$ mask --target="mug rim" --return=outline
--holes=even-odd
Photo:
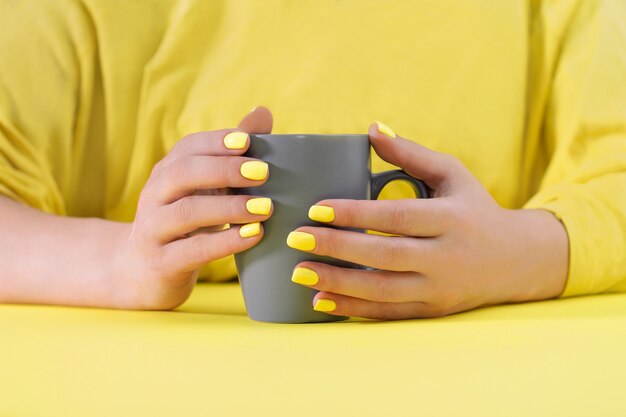
[[[275,134],[271,133],[267,134],[257,134],[251,133],[250,135],[254,136],[263,137],[274,137],[278,138],[293,137],[300,137],[321,136],[330,138],[334,137],[353,138],[358,138],[369,137],[369,134],[335,134],[313,133],[299,133],[287,134],[283,133]]]

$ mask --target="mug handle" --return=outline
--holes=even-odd
[[[430,194],[429,189],[423,181],[414,178],[402,170],[391,170],[371,175],[371,199],[375,201],[386,184],[387,185],[390,181],[401,180],[408,182],[408,183],[416,194],[417,198],[429,198]]]

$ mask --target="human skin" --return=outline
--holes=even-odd
[[[136,216],[132,223],[123,223],[94,218],[75,218],[50,215],[0,196],[0,302],[50,304],[135,309],[172,309],[183,303],[189,297],[197,278],[199,268],[206,263],[249,248],[259,242],[263,235],[262,225],[255,230],[255,224],[271,217],[271,206],[267,215],[250,214],[245,203],[254,196],[226,195],[226,187],[255,187],[268,179],[252,180],[244,178],[240,170],[243,163],[253,159],[240,156],[248,149],[249,138],[245,139],[240,149],[228,149],[224,141],[227,134],[236,131],[244,132],[269,133],[272,128],[272,115],[267,109],[258,106],[244,118],[238,128],[192,134],[180,140],[154,168],[140,195]],[[241,237],[239,225],[253,223],[251,237]],[[223,230],[225,223],[233,224],[230,229]]]
[[[361,228],[391,233],[399,236],[372,235],[323,227],[302,227],[297,230],[311,234],[316,241],[312,252],[371,266],[375,270],[349,270],[310,261],[298,265],[316,273],[318,283],[307,286],[320,290],[312,302],[315,308],[332,314],[387,319],[441,316],[486,305],[553,298],[562,293],[567,276],[568,242],[564,227],[551,213],[541,210],[508,210],[500,207],[476,179],[456,158],[427,149],[406,139],[383,134],[376,123],[369,127],[369,139],[380,157],[426,182],[433,191],[433,198],[390,201],[325,200],[315,204],[334,208],[333,226]],[[0,302],[50,304],[132,309],[172,309],[185,302],[192,290],[202,264],[251,248],[263,238],[263,228],[249,238],[240,236],[240,225],[265,221],[272,214],[250,214],[245,207],[250,196],[227,195],[227,187],[250,187],[263,184],[268,177],[255,181],[243,177],[240,170],[250,139],[239,149],[227,149],[223,140],[229,132],[270,133],[273,125],[270,111],[260,106],[247,115],[236,129],[196,133],[183,138],[153,170],[140,196],[136,216],[132,223],[54,216],[0,197]],[[232,228],[222,230],[227,222]]]
[[[314,309],[332,314],[380,319],[401,319],[442,316],[489,305],[551,299],[563,293],[568,271],[568,238],[563,224],[551,213],[545,210],[505,209],[498,205],[475,177],[453,156],[433,151],[396,135],[388,126],[372,123],[368,131],[371,144],[382,159],[402,168],[409,174],[426,182],[433,191],[432,198],[385,201],[323,200],[314,205],[333,208],[334,220],[326,223],[333,226],[357,228],[385,232],[394,236],[384,236],[324,227],[302,227],[295,230],[311,234],[316,244],[310,252],[369,266],[374,270],[347,269],[314,262],[302,262],[295,267],[293,280],[320,291],[313,299]],[[305,268],[306,274],[300,274],[297,268]],[[324,209],[324,217],[328,217],[328,209]]]

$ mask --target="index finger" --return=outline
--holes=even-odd
[[[168,154],[165,159],[175,159],[185,155],[231,156],[244,154],[248,149],[250,141],[248,133],[270,133],[273,125],[273,117],[271,112],[266,108],[262,106],[258,106],[253,109],[242,119],[237,128],[216,130],[214,131],[205,131],[189,134],[175,144]]]
[[[219,130],[191,133],[176,143],[165,158],[171,160],[177,159],[182,156],[193,155],[220,156],[232,156],[241,155],[246,152],[249,146],[249,135],[245,132],[235,129],[223,129]]]
[[[445,198],[430,199],[371,200],[354,200],[342,199],[322,200],[310,208],[308,217],[312,220],[336,226],[372,230],[399,235],[419,237],[433,237],[442,235],[448,228],[452,218],[450,204]]]

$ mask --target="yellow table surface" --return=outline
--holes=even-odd
[[[354,320],[339,323],[292,325],[258,323],[248,319],[237,284],[199,284],[189,301],[175,312],[140,312],[37,306],[0,305],[0,417],[13,416],[429,416],[626,416],[626,295],[610,295],[494,307],[439,319],[381,322]]]

